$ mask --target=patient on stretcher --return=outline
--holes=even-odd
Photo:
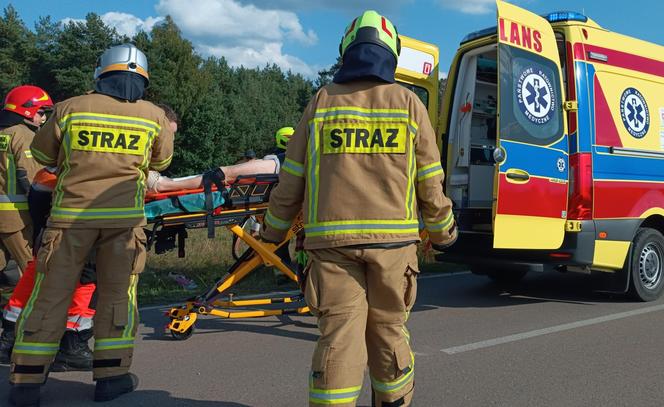
[[[255,159],[238,164],[229,166],[218,167],[224,175],[224,182],[229,184],[239,177],[244,175],[267,174],[278,174],[280,169],[283,153],[276,155],[268,155],[261,159]],[[154,171],[150,171],[146,183],[148,193],[160,193],[172,191],[202,188],[203,176],[202,174],[179,178],[170,178],[162,175],[158,172]]]

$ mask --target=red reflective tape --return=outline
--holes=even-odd
[[[354,29],[357,19],[357,18],[353,20],[350,27],[346,33],[345,36],[348,36]]]
[[[393,34],[389,31],[387,27],[387,23],[385,17],[382,17],[382,27],[383,31],[389,35],[391,39],[392,37],[393,39]]]

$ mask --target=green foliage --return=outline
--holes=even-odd
[[[21,84],[30,82],[30,67],[34,61],[35,52],[34,47],[35,42],[33,33],[28,30],[14,8],[10,5],[4,9],[4,13],[0,20],[0,89],[4,94],[10,89]]]
[[[93,90],[93,73],[97,59],[108,46],[131,41],[146,53],[149,62],[150,84],[146,97],[150,101],[169,104],[178,113],[180,121],[173,164],[167,173],[171,175],[182,175],[196,173],[212,167],[236,162],[248,148],[260,155],[269,153],[274,147],[274,131],[285,126],[296,126],[305,107],[316,88],[330,81],[334,68],[322,79],[317,80],[316,84],[300,75],[284,71],[275,65],[254,69],[230,67],[224,58],[204,58],[197,54],[191,42],[183,38],[179,29],[170,17],[154,27],[151,32],[140,32],[132,39],[121,36],[93,13],[87,15],[85,21],[55,22],[49,17],[42,18],[36,23],[33,31],[27,28],[14,9],[9,5],[0,19],[0,92],[4,95],[13,87],[27,82],[45,88],[56,102]]]

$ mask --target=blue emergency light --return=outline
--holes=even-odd
[[[570,21],[588,22],[588,17],[578,12],[566,11],[560,11],[541,16],[551,23]],[[465,36],[461,42],[463,44],[486,36],[495,35],[497,32],[497,26],[473,32]]]
[[[575,21],[586,22],[588,21],[588,17],[582,14],[577,12],[567,11],[561,11],[557,12],[554,12],[544,16],[542,16],[546,19],[551,23],[567,21]]]

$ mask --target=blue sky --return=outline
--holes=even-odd
[[[285,68],[313,76],[317,70],[328,66],[335,61],[341,33],[350,20],[364,9],[373,8],[386,15],[395,23],[401,33],[438,45],[441,50],[441,72],[447,71],[459,42],[467,33],[495,24],[495,2],[491,0],[202,0],[117,0],[111,1],[89,0],[62,0],[40,3],[0,0],[2,7],[12,3],[30,28],[39,16],[51,15],[55,20],[82,19],[88,11],[97,13],[121,32],[133,33],[137,28],[148,29],[166,15],[171,15],[183,31],[183,35],[194,43],[201,54],[223,56],[233,65],[255,66],[273,62]],[[532,0],[515,0],[517,4],[539,14],[561,10],[583,11],[605,28],[664,45],[664,2],[660,0],[632,0],[628,2],[611,2],[599,0],[562,0],[558,1]]]

